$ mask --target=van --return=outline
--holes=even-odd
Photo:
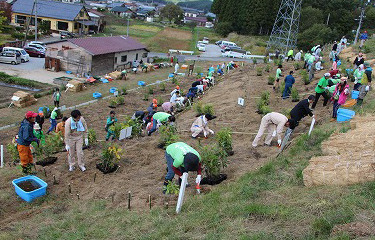
[[[226,41],[222,41],[220,46],[221,48],[232,47],[237,47],[237,45],[233,42]]]
[[[2,51],[5,52],[12,52],[17,54],[21,57],[21,61],[22,63],[27,62],[28,62],[30,58],[28,53],[23,49],[22,48],[8,47],[4,47]]]
[[[17,57],[17,54],[13,52],[1,52],[0,55],[0,62],[5,63],[11,63],[13,65],[20,64],[21,62],[21,57]]]
[[[34,48],[38,50],[39,51],[44,52],[46,51],[46,47],[43,46],[39,44],[31,43],[27,45],[29,46],[28,47]]]
[[[233,49],[229,51],[227,51],[223,53],[222,54],[223,57],[240,58],[242,58],[249,59],[251,54],[250,52],[244,50],[238,49]]]

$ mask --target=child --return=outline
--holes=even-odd
[[[61,94],[59,88],[56,88],[53,94],[54,105],[55,107],[59,107],[59,103],[61,96]]]
[[[107,131],[106,140],[107,142],[112,135],[112,140],[115,140],[115,132],[109,128],[112,126],[117,122],[117,118],[115,116],[115,111],[111,111],[110,114],[110,115],[107,119],[106,125],[105,128],[106,132]]]

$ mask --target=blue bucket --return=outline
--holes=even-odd
[[[66,71],[67,74],[72,74],[72,72],[70,71]]]
[[[15,191],[17,195],[21,197],[24,201],[30,202],[34,199],[42,196],[46,194],[46,189],[48,185],[48,184],[41,179],[35,176],[31,175],[19,178],[12,181],[13,186],[15,187]],[[21,187],[18,186],[20,183],[28,180],[31,181],[34,186],[39,188],[29,192],[24,191]]]
[[[147,84],[143,81],[138,81],[138,85],[141,86],[145,86]]]
[[[355,111],[349,110],[350,109],[339,108],[337,112],[337,122],[342,122],[351,120],[355,115]]]
[[[173,72],[172,74],[171,72],[168,77],[169,78],[173,78],[174,76]]]
[[[113,94],[114,93],[119,90],[115,87],[111,87],[113,88],[110,88],[109,92]]]
[[[94,98],[97,99],[103,96],[102,95],[102,94],[98,92],[94,92],[93,95]]]
[[[353,90],[352,93],[352,99],[358,99],[358,98],[360,91],[357,91]]]
[[[43,109],[46,108],[48,113],[49,111],[50,113],[50,109],[47,107],[39,107],[38,110],[38,112],[43,112]]]

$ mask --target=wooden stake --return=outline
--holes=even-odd
[[[77,192],[77,196],[78,200],[80,200],[80,196]]]
[[[113,192],[111,197],[112,199],[112,204],[114,201],[115,192]]]
[[[168,209],[168,207],[169,203],[167,202],[166,201],[165,208]]]
[[[151,199],[151,195],[149,195],[149,206],[150,210],[152,206]]]
[[[97,174],[95,172],[94,177],[94,182],[95,184]]]
[[[69,194],[71,194],[71,186],[69,182],[68,187]]]
[[[45,177],[47,177],[46,169],[44,167],[43,169]]]
[[[53,183],[54,185],[57,184],[56,178],[54,174],[53,176],[53,181],[54,179]]]
[[[129,191],[128,194],[128,210],[130,210],[131,194],[131,191]]]

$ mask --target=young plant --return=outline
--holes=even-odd
[[[11,158],[13,163],[18,163],[19,161],[19,153],[16,146],[13,144],[11,143],[6,146],[6,148],[9,155],[10,153]]]
[[[110,104],[109,106],[112,107],[116,107],[117,106],[117,102],[116,99],[111,99]]]
[[[271,65],[269,64],[268,63],[265,67],[265,71],[268,72],[270,72],[271,68]]]
[[[148,101],[149,99],[149,94],[148,93],[144,93],[143,99],[144,101]]]
[[[177,78],[175,77],[173,77],[172,80],[172,84],[177,85],[179,85],[179,82]]]
[[[296,62],[292,65],[294,65],[295,70],[299,70],[301,67],[299,62]]]
[[[273,76],[269,76],[268,79],[268,85],[273,85],[275,81],[275,77]]]
[[[256,58],[253,58],[252,61],[255,66],[257,63],[257,62]]]
[[[261,67],[257,67],[256,70],[256,75],[258,76],[262,76],[263,70],[263,68]]]
[[[265,64],[268,63],[268,58],[266,57],[264,57],[263,60]]]
[[[307,85],[310,83],[308,74],[306,70],[302,70],[300,74],[301,74],[302,80],[306,86]]]
[[[127,117],[126,123],[128,127],[132,127],[132,131],[131,135],[133,136],[137,136],[137,137],[142,135],[142,123],[141,123],[135,119],[131,119],[130,117]]]
[[[280,93],[283,94],[285,87],[285,82],[283,81],[281,81],[280,88]]]
[[[121,158],[122,152],[122,150],[119,146],[115,144],[111,144],[111,145],[106,146],[102,152],[101,159],[101,164],[104,170],[108,170],[113,168],[118,163]]]
[[[177,130],[174,126],[168,125],[164,125],[159,128],[159,142],[158,146],[165,149],[167,146],[178,141],[179,137],[177,134]]]
[[[265,105],[269,105],[270,101],[270,92],[268,91],[263,91],[261,95],[261,99],[264,101]]]
[[[194,104],[194,108],[197,114],[198,115],[202,115],[203,113],[203,106],[202,102],[198,102]]]
[[[53,135],[48,135],[46,138],[46,145],[47,143],[51,145],[52,145],[53,151],[54,152],[59,152],[63,149],[64,145],[64,142],[62,136],[58,134],[51,134]]]
[[[210,104],[206,104],[208,105],[204,105],[203,108],[203,114],[207,114],[214,115],[214,110],[212,105]]]
[[[148,89],[148,94],[152,95],[153,93],[154,95],[154,90],[152,86],[149,86]]]
[[[126,95],[127,93],[127,88],[128,87],[124,86],[120,89],[122,90],[122,95]]]
[[[122,96],[117,96],[116,101],[117,99],[117,104],[119,105],[123,105],[125,102],[125,98]]]
[[[96,133],[94,129],[88,129],[88,135],[89,145],[91,146],[95,145],[97,141],[97,137]]]
[[[164,82],[163,82],[161,83],[160,83],[159,87],[160,85],[160,91],[165,92],[166,87]]]
[[[233,155],[232,142],[232,131],[228,128],[223,128],[219,131],[217,132],[215,137],[219,146],[229,155]]]
[[[201,146],[200,152],[201,160],[205,168],[206,173],[209,178],[216,178],[220,176],[221,169],[226,167],[227,165],[227,155],[223,149],[216,144],[212,145],[210,145],[202,147]]]
[[[291,97],[293,102],[298,102],[299,100],[299,95],[298,91],[294,86],[291,90]]]
[[[43,107],[43,114],[45,118],[49,118],[51,114],[51,112],[50,110],[49,112],[47,107]]]
[[[167,186],[163,186],[163,191],[164,189],[166,194],[178,195],[179,193],[179,186],[172,181],[168,181],[168,182]]]
[[[160,106],[164,103],[164,102],[163,98],[160,96],[159,96],[155,99],[157,99],[157,105]]]

